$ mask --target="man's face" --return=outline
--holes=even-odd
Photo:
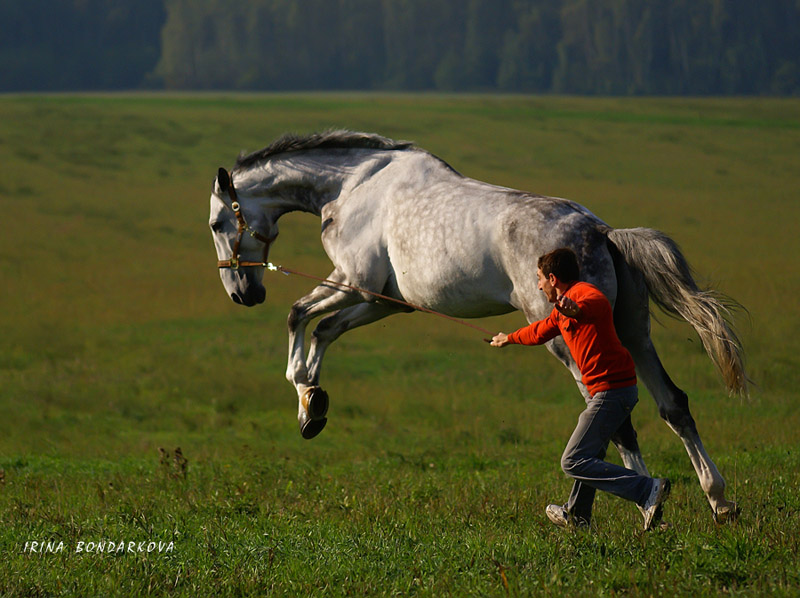
[[[553,285],[555,281],[555,276],[551,274],[549,276],[545,277],[541,269],[537,269],[538,289],[544,292],[545,295],[550,303],[555,303],[558,295],[557,291]]]

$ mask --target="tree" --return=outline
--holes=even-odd
[[[0,2],[0,90],[39,90],[122,89],[140,87],[160,55],[159,33],[165,19],[163,0],[139,0],[133,3],[122,0],[12,0]]]
[[[496,86],[499,64],[506,34],[513,24],[513,13],[511,0],[469,0],[467,12],[466,27],[464,39],[464,56],[465,86],[474,89],[488,89]]]
[[[800,0],[577,0],[241,0],[234,3],[215,0],[0,0],[0,90],[113,89],[160,86],[170,89],[398,89],[495,90],[599,94],[723,94],[798,93],[800,61]]]
[[[551,0],[543,2],[518,2],[514,10],[516,26],[506,31],[498,69],[497,82],[499,89],[513,91],[546,92],[552,89],[553,75],[558,59],[556,47],[561,35],[561,25],[558,0]]]

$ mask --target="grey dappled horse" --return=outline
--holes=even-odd
[[[321,243],[335,267],[328,279],[458,317],[483,317],[521,310],[529,322],[545,317],[552,308],[537,288],[536,265],[539,256],[557,247],[570,246],[579,257],[582,279],[599,287],[612,302],[617,333],[634,358],[638,375],[655,399],[661,416],[682,440],[718,522],[735,517],[738,507],[724,498],[725,482],[702,445],[688,406],[687,395],[674,384],[662,366],[650,338],[649,297],[669,314],[680,316],[693,325],[731,392],[748,392],[741,345],[726,321],[726,303],[719,294],[698,289],[687,263],[673,241],[659,231],[643,228],[614,230],[587,209],[571,201],[502,188],[462,176],[442,160],[408,142],[397,142],[377,135],[334,130],[305,137],[284,136],[265,149],[239,158],[230,173],[220,168],[210,201],[210,222],[224,286],[234,302],[249,306],[263,302],[266,293],[262,281],[270,246],[278,234],[278,220],[283,214],[299,210],[321,216]],[[325,349],[344,332],[410,308],[324,282],[293,304],[288,318],[289,348],[287,379],[295,386],[299,400],[298,418],[304,438],[314,437],[325,425],[329,397],[318,385]],[[627,468],[648,473],[634,433],[613,439]],[[546,346],[570,371],[582,393],[586,394],[578,370],[560,336]],[[310,319],[330,313],[314,330],[306,356],[304,334]]]

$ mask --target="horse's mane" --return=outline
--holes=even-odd
[[[235,168],[247,168],[282,153],[316,149],[368,149],[391,150],[406,150],[414,148],[413,143],[408,141],[397,141],[375,134],[342,130],[329,130],[324,132],[301,136],[293,134],[286,134],[261,150],[238,156]]]

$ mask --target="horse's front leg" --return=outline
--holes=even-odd
[[[333,311],[340,310],[363,300],[357,295],[340,291],[332,286],[320,285],[309,294],[299,300],[293,305],[288,318],[289,350],[286,377],[294,386],[298,394],[298,419],[302,436],[308,440],[319,434],[327,423],[326,415],[328,406],[328,397],[326,392],[310,380],[305,358],[305,332],[308,322],[315,317]]]
[[[308,380],[313,385],[318,385],[323,357],[328,346],[344,333],[357,327],[371,323],[398,312],[412,310],[383,303],[364,303],[346,308],[320,321],[313,333],[306,363]]]

